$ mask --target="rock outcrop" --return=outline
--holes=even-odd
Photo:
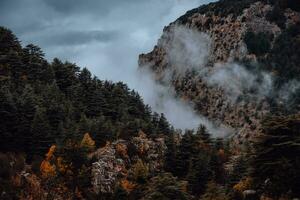
[[[163,138],[158,138],[152,139],[148,138],[143,132],[140,132],[138,137],[133,137],[130,141],[124,140],[118,140],[112,143],[107,143],[105,147],[99,149],[89,156],[93,157],[97,161],[92,164],[92,180],[93,190],[97,193],[113,193],[116,186],[121,181],[129,177],[133,169],[134,163],[141,159],[147,166],[149,170],[150,175],[162,170],[166,146]]]
[[[206,77],[223,68],[229,68],[236,63],[251,63],[249,71],[258,77],[262,76],[267,67],[258,71],[255,66],[258,66],[272,56],[272,49],[277,39],[285,29],[300,22],[300,13],[289,8],[283,9],[283,15],[286,21],[281,26],[269,19],[275,8],[274,4],[267,3],[267,1],[237,1],[240,5],[236,7],[240,9],[235,10],[234,5],[228,7],[235,2],[228,0],[226,5],[226,0],[200,7],[189,12],[168,26],[164,28],[164,32],[158,43],[150,53],[139,55],[139,63],[140,67],[147,67],[151,69],[158,80],[164,81],[165,77],[171,74],[173,78],[166,84],[171,84],[180,97],[193,103],[195,108],[198,113],[205,116],[214,121],[220,122],[231,128],[237,130],[234,136],[236,144],[241,143],[251,137],[255,136],[260,131],[260,121],[272,110],[268,95],[253,95],[253,90],[260,90],[259,86],[252,88],[248,91],[244,90],[231,101],[232,94],[224,89],[224,86],[210,84]],[[170,61],[168,54],[169,49],[175,47],[172,43],[174,38],[174,31],[179,27],[183,27],[187,29],[202,32],[208,35],[211,41],[207,59],[201,67],[205,74],[194,73],[193,69],[183,74],[178,72],[178,66]],[[244,39],[249,32],[254,35],[262,33],[268,37],[268,44],[271,50],[262,54],[251,52]],[[194,67],[181,64],[180,68],[190,69]],[[268,76],[272,76],[275,71],[268,71]],[[218,12],[218,8],[223,8],[222,12]],[[264,85],[258,81],[258,85]],[[227,14],[224,10],[229,9]],[[262,89],[266,91],[270,89]]]

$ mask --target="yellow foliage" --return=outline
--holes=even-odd
[[[94,150],[95,148],[95,141],[90,137],[89,133],[85,133],[85,134],[81,142],[81,147],[85,147],[90,150]]]
[[[188,182],[186,181],[181,181],[180,191],[185,192],[189,191],[188,190]]]
[[[131,182],[126,179],[123,180],[121,180],[120,184],[123,189],[128,193],[129,193],[133,190],[134,190],[136,186],[137,185]]]
[[[237,192],[241,193],[246,190],[251,189],[251,186],[253,182],[252,178],[248,177],[246,178],[241,180],[240,182],[233,186],[233,189]]]
[[[47,178],[54,177],[56,174],[56,169],[55,165],[53,165],[47,160],[45,160],[41,163],[40,170],[43,178]]]
[[[140,158],[137,162],[137,163],[134,164],[132,168],[133,174],[135,180],[142,179],[146,179],[148,177],[149,173],[149,169],[147,165],[143,163],[143,162]]]

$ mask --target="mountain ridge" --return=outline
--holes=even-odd
[[[139,64],[141,68],[145,67],[151,69],[157,78],[161,80],[171,72],[173,79],[168,84],[175,88],[178,96],[192,101],[197,112],[213,120],[219,120],[232,128],[239,128],[236,137],[248,138],[257,134],[260,129],[260,122],[265,116],[277,112],[299,112],[299,79],[298,75],[299,67],[297,63],[300,59],[297,52],[290,51],[290,45],[295,45],[294,50],[300,47],[298,38],[300,34],[299,28],[300,16],[297,6],[291,9],[296,1],[289,1],[285,8],[281,6],[280,1],[225,1],[211,3],[189,11],[166,27],[162,36],[151,53],[139,55]],[[256,80],[255,87],[249,89],[259,93],[260,85],[271,94],[264,95],[262,99],[250,100],[251,93],[243,89],[238,96],[239,102],[232,103],[228,100],[227,89],[219,85],[208,84],[205,76],[194,75],[190,73],[183,75],[175,71],[179,68],[172,64],[172,58],[170,52],[176,42],[174,38],[177,30],[181,25],[188,30],[207,33],[211,40],[211,46],[206,64],[208,70],[219,70],[218,74],[229,74],[229,79],[238,78],[247,83],[247,78],[241,78],[241,73],[246,73],[250,78],[253,74]],[[287,100],[283,98],[282,90],[286,90],[289,96],[293,86],[289,82],[296,82],[296,91],[291,92],[292,97]],[[272,12],[283,13],[278,17],[274,17]],[[189,63],[181,68],[190,69]],[[234,74],[235,68],[239,70],[238,74]],[[179,54],[182,58],[189,55]],[[236,64],[243,66],[239,69]]]

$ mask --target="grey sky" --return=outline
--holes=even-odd
[[[81,66],[86,66],[95,74],[101,78],[105,78],[115,80],[123,80],[130,83],[130,75],[127,77],[131,70],[136,68],[137,57],[139,53],[146,52],[152,49],[160,35],[164,26],[168,24],[187,11],[204,3],[208,3],[210,0],[98,0],[0,0],[0,25],[5,26],[13,30],[24,45],[29,43],[33,43],[41,46],[49,59],[56,57],[74,62]]]
[[[130,88],[138,90],[144,98],[145,102],[151,105],[151,97],[156,92],[155,88],[150,88],[149,84],[143,84],[137,72],[136,74],[138,54],[150,51],[156,43],[162,33],[163,27],[176,19],[187,11],[191,9],[215,0],[0,0],[0,25],[8,28],[12,30],[22,42],[23,45],[30,43],[36,44],[42,48],[49,61],[55,57],[75,63],[82,67],[87,67],[94,74],[101,79],[109,79],[115,81],[122,81],[128,84]]]

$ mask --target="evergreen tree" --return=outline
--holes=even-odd
[[[25,152],[28,152],[30,148],[30,140],[31,142],[33,136],[31,134],[31,124],[35,114],[36,110],[36,100],[35,95],[33,89],[30,85],[26,85],[20,97],[18,97],[17,101],[18,117],[19,123],[14,126],[18,126],[18,132],[19,136],[18,139],[17,144],[24,147]]]
[[[193,142],[193,132],[189,130],[187,130],[183,136],[179,147],[176,159],[176,172],[174,175],[182,178],[186,176],[187,175],[190,164],[190,161],[192,153],[191,145]]]
[[[5,151],[13,150],[17,150],[21,147],[17,145],[17,141],[19,140],[18,130],[15,123],[18,121],[17,116],[17,109],[16,104],[13,98],[13,96],[7,87],[4,86],[0,88],[0,119],[1,123],[0,130],[0,138],[1,136],[0,145],[1,149]]]
[[[23,63],[25,63],[27,68],[26,71],[27,79],[31,81],[36,81],[38,80],[44,83],[51,83],[54,79],[54,73],[52,68],[47,62],[44,58],[44,54],[40,47],[37,46],[32,44],[28,44],[23,50],[23,55],[22,59]]]
[[[207,153],[203,152],[199,152],[199,154],[193,156],[190,161],[190,164],[187,176],[187,180],[189,184],[189,189],[193,194],[200,195],[205,191],[207,182],[211,179],[212,175],[212,173],[209,163],[210,165],[210,155]]]
[[[163,113],[161,113],[158,123],[158,132],[161,134],[165,135],[169,135],[170,131],[170,126],[168,122]]]
[[[298,115],[271,117],[266,118],[262,124],[263,129],[261,136],[259,136],[254,144],[254,156],[253,165],[254,169],[252,175],[256,178],[257,184],[261,184],[264,185],[266,192],[273,196],[277,197],[290,191],[294,196],[299,196],[300,180],[300,157],[299,159],[300,151],[300,115]]]
[[[38,155],[42,156],[46,153],[49,148],[51,143],[54,143],[54,138],[50,138],[51,134],[51,129],[46,116],[46,112],[45,109],[41,108],[37,108],[31,125],[31,130],[32,138],[30,142],[30,145],[31,149],[29,153],[30,157],[32,155]]]
[[[177,145],[175,139],[175,133],[173,132],[167,137],[166,138],[166,143],[167,149],[165,155],[164,164],[164,168],[167,172],[171,172],[172,174],[176,174],[176,170],[178,170],[175,168],[176,164],[176,158],[177,154],[176,154],[178,146]]]

